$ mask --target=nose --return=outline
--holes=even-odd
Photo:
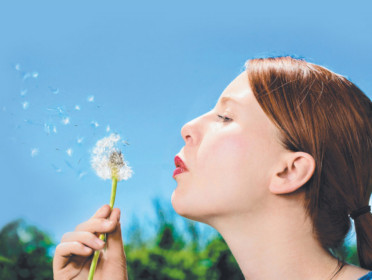
[[[192,140],[191,131],[191,126],[189,121],[188,123],[187,123],[182,127],[181,131],[181,135],[184,140],[186,144],[191,144]]]
[[[198,118],[191,121],[190,121],[183,126],[181,130],[181,135],[187,145],[191,145],[196,143],[197,142],[198,134],[196,126],[196,121],[197,123]]]
[[[183,126],[181,130],[181,134],[186,144],[191,145],[195,145],[199,143],[202,139],[204,137],[206,126],[208,122],[208,117],[210,113],[211,112],[208,112],[190,121]]]

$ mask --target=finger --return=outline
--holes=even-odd
[[[65,234],[64,234],[62,238],[61,243],[70,242],[76,241],[81,243],[88,247],[89,247],[95,250],[98,250],[103,248],[105,244],[105,242],[98,238],[95,234],[88,232],[69,232]]]
[[[53,267],[57,270],[64,268],[66,264],[69,260],[68,257],[75,255],[87,257],[91,255],[94,251],[90,248],[85,246],[79,242],[75,241],[71,242],[67,242],[61,243],[56,247],[54,258],[53,261]]]
[[[125,261],[125,254],[123,244],[121,228],[121,224],[122,223],[118,222],[116,227],[115,230],[111,233],[106,236],[108,236],[107,241],[107,247],[106,251],[108,258],[113,259],[121,259]]]
[[[100,208],[97,211],[91,218],[107,218],[109,215],[111,211],[110,205],[106,204],[104,205]]]
[[[98,218],[94,218],[82,223],[77,226],[75,230],[76,232],[85,231],[93,233],[105,233],[113,231],[115,229],[117,222],[117,220],[112,219]]]

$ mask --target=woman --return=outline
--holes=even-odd
[[[372,103],[360,89],[340,75],[320,66],[290,56],[249,60],[244,71],[226,88],[212,110],[186,124],[181,131],[185,144],[175,160],[177,168],[173,176],[178,184],[172,196],[172,205],[177,213],[187,218],[209,224],[222,234],[237,261],[246,279],[325,279],[372,279],[372,222],[372,217],[368,206],[372,185]],[[98,244],[96,233],[108,232],[107,249],[103,254],[96,271],[96,279],[126,279],[126,264],[121,235],[118,208],[111,211],[106,204],[91,219],[79,225],[74,232],[65,234],[56,249],[53,265],[55,279],[86,279],[89,268],[89,257],[94,250],[103,248],[103,244]],[[357,237],[358,252],[361,268],[336,259],[331,253],[342,244],[351,226],[350,217],[354,219]]]

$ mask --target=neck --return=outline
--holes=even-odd
[[[233,216],[219,217],[211,224],[223,236],[236,260],[246,279],[260,280],[279,279],[293,280],[297,279],[320,280],[327,280],[331,279],[337,268],[337,260],[326,251],[321,246],[312,233],[311,221],[307,218],[303,209],[293,204],[289,207],[281,207],[277,204],[271,204],[276,205],[275,209],[272,208],[258,214],[246,213]]]

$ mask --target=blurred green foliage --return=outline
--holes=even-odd
[[[49,236],[34,226],[27,225],[23,220],[19,219],[8,224],[0,231],[0,279],[22,279],[45,280],[53,278],[51,267],[52,257],[48,254],[54,245]]]
[[[177,221],[171,210],[166,211],[159,201],[155,201],[155,209],[157,214],[156,233],[152,238],[144,240],[140,225],[136,222],[132,227],[129,240],[124,242],[127,259],[129,280],[149,279],[153,280],[202,279],[215,280],[223,279],[236,280],[244,278],[234,258],[222,237],[216,233],[210,236],[206,241],[200,232],[198,224],[192,221],[178,217]],[[49,236],[34,226],[28,225],[21,219],[7,224],[0,232],[0,279],[10,280],[15,279],[31,279],[36,280],[53,279],[52,272],[52,257],[50,253],[54,250],[56,244],[52,242]],[[349,263],[359,265],[355,245],[350,247],[345,245],[336,252],[332,252],[337,256],[343,258]],[[182,230],[178,223],[179,219],[186,225]]]

